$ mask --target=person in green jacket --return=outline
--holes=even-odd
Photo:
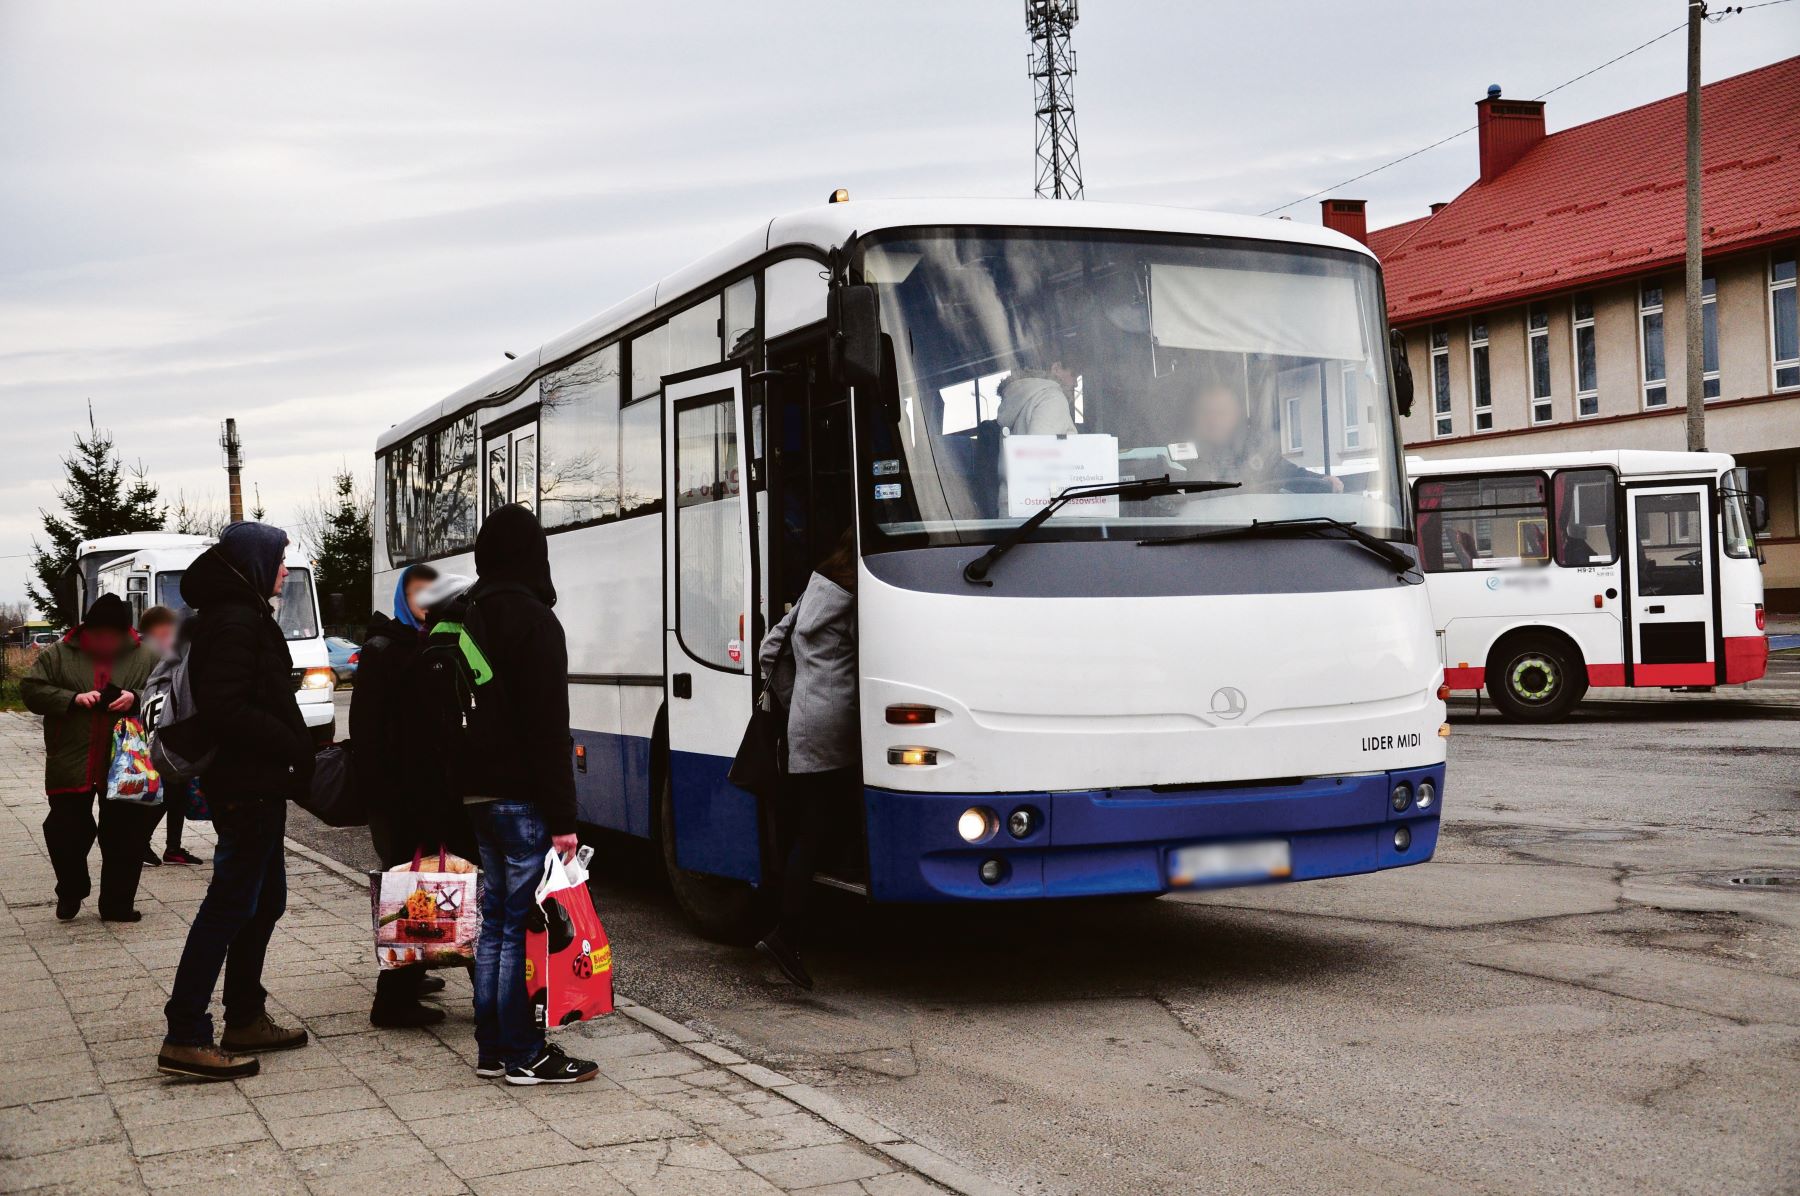
[[[156,661],[131,629],[130,609],[115,594],[98,597],[80,622],[57,643],[40,650],[20,688],[28,709],[44,717],[45,787],[50,809],[42,825],[56,880],[57,918],[74,919],[91,888],[86,857],[98,836],[102,855],[99,912],[104,921],[136,922],[142,915],[134,907],[151,811],[160,815],[160,809],[104,799],[115,722],[136,710],[137,698]],[[97,823],[93,808],[97,798],[100,806]]]

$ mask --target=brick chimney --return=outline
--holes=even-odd
[[[1480,181],[1485,183],[1497,178],[1545,138],[1544,102],[1536,100],[1503,100],[1499,84],[1488,87],[1487,97],[1477,103],[1480,175]]]
[[[1367,244],[1367,232],[1366,201],[1359,199],[1326,199],[1321,201],[1322,222],[1325,227],[1349,236],[1361,243]]]

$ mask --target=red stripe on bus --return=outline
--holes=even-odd
[[[1634,667],[1634,681],[1637,686],[1709,686],[1716,682],[1716,666],[1711,662],[1692,663],[1639,664]]]
[[[1768,642],[1763,635],[1737,637],[1728,637],[1724,639],[1725,661],[1725,681],[1731,685],[1759,679],[1766,674],[1768,659]]]
[[[1587,668],[1589,685],[1603,687],[1622,687],[1626,684],[1625,677],[1625,668],[1621,662],[1611,664],[1590,664]]]

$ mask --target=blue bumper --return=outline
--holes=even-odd
[[[1311,778],[1294,784],[1159,790],[1131,789],[1024,794],[925,794],[866,789],[871,898],[884,901],[1000,900],[1168,892],[1170,851],[1197,844],[1284,838],[1290,845],[1291,881],[1356,874],[1425,862],[1435,852],[1445,772],[1440,766],[1352,776]],[[970,845],[956,832],[959,815],[973,805],[993,811],[1001,828],[986,841]],[[1394,811],[1390,799],[1396,785],[1406,781],[1415,794],[1422,779],[1434,782],[1438,797],[1427,810]],[[1011,812],[1022,807],[1032,810],[1033,830],[1015,840],[1005,827]],[[1000,862],[998,881],[983,882],[980,866],[991,859]],[[1410,841],[1404,851],[1396,847],[1396,829],[1406,827]]]

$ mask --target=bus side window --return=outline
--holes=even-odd
[[[1610,470],[1604,469],[1564,470],[1555,476],[1556,562],[1564,568],[1612,564],[1617,560],[1615,495],[1616,478]]]

